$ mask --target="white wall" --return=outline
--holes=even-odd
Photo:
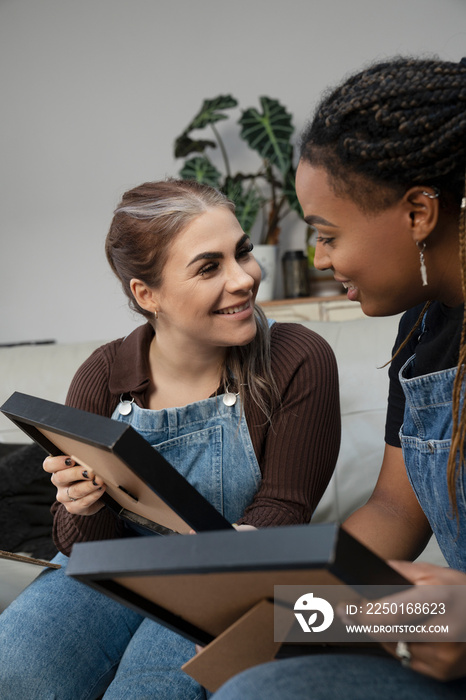
[[[61,341],[105,339],[124,335],[140,321],[132,317],[105,260],[102,246],[115,204],[126,189],[144,181],[176,174],[179,165],[172,157],[172,143],[205,98],[231,92],[244,108],[256,105],[259,94],[277,98],[294,114],[298,131],[306,121],[322,89],[370,61],[398,53],[431,54],[455,61],[466,55],[466,0],[231,0],[0,0],[0,76],[1,98],[0,141],[0,343],[51,338]],[[283,234],[282,248],[303,247],[305,230],[300,226]]]

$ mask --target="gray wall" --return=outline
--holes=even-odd
[[[297,131],[302,128],[323,88],[370,61],[399,53],[432,54],[455,61],[466,55],[466,0],[231,0],[0,0],[0,74],[1,96],[0,143],[0,343],[51,338],[61,341],[108,339],[125,334],[140,322],[129,313],[123,296],[104,259],[103,242],[114,207],[123,191],[144,181],[176,174],[179,165],[172,157],[172,142],[198,109],[203,98],[231,92],[244,108],[256,105],[259,94],[278,98],[294,114]],[[300,225],[284,231],[281,242],[282,249],[304,245],[304,229]]]

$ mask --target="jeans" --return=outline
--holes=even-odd
[[[258,700],[264,698],[268,700],[335,700],[342,698],[350,700],[463,700],[466,696],[466,678],[446,683],[439,682],[401,666],[397,659],[366,655],[331,653],[275,661],[252,668],[231,679],[212,696],[212,700]]]
[[[194,644],[164,627],[136,613],[106,596],[67,576],[63,569],[68,559],[60,553],[53,561],[62,564],[62,569],[46,569],[0,616],[0,697],[5,700],[92,700],[104,695],[105,700],[206,700],[207,694],[196,682],[180,670],[180,666],[195,654]]]

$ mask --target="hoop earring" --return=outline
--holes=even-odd
[[[425,263],[424,252],[426,248],[426,243],[417,241],[416,244],[419,248],[420,262],[420,269],[422,282],[422,286],[428,286],[427,277],[427,271]]]

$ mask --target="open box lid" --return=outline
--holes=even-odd
[[[261,601],[274,599],[274,586],[279,585],[346,584],[356,591],[358,585],[397,586],[409,587],[411,584],[381,559],[336,524],[318,524],[282,527],[240,532],[206,532],[186,537],[145,537],[74,544],[66,573],[172,629],[198,644],[208,644]]]
[[[0,409],[9,419],[53,456],[63,454],[72,456],[75,461],[84,467],[88,467],[106,483],[106,492],[101,496],[106,505],[123,517],[159,534],[188,533],[192,528],[196,531],[233,529],[231,525],[163,456],[129,425],[125,423],[22,393],[15,392]]]

